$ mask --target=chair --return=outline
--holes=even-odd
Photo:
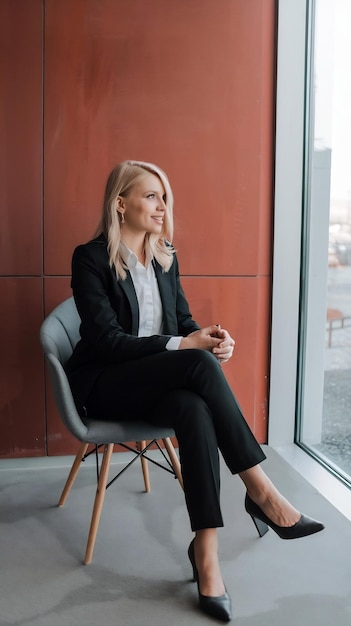
[[[46,359],[56,404],[62,419],[67,428],[81,443],[60,498],[58,506],[63,506],[76,478],[82,462],[90,454],[95,452],[97,469],[97,486],[84,562],[87,564],[91,562],[106,490],[134,461],[140,457],[146,493],[150,491],[150,486],[148,460],[166,470],[178,479],[183,488],[180,464],[170,438],[175,434],[172,429],[159,427],[143,421],[129,422],[118,421],[118,414],[115,421],[104,421],[97,418],[82,418],[77,412],[66,374],[63,366],[67,361],[80,337],[79,333],[80,319],[72,296],[63,302],[52,311],[44,321],[40,330],[40,338]],[[107,482],[113,447],[117,443],[136,454],[111,481]],[[152,444],[156,444],[164,458],[161,463],[145,455]],[[98,451],[100,447],[104,448],[100,468],[98,460]],[[159,444],[162,439],[168,458]],[[136,442],[135,449],[126,442]],[[90,443],[94,445],[93,449],[87,452]]]

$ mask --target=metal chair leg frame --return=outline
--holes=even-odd
[[[163,450],[155,439],[151,440],[147,443],[145,441],[145,447],[141,449],[137,445],[137,451],[125,443],[120,443],[118,444],[135,454],[135,458],[129,461],[120,472],[111,479],[107,485],[107,488],[111,486],[137,459],[139,457],[145,457],[146,460],[174,475],[178,480],[182,489],[184,489],[180,463],[170,438],[164,438],[163,441],[169,457],[168,459]],[[169,467],[146,455],[147,451],[155,443],[167,462]]]

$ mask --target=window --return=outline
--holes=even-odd
[[[351,54],[351,4],[346,0],[315,0],[309,4],[309,11],[306,83],[305,132],[302,238],[300,342],[299,365],[298,410],[297,442],[317,458],[346,482],[351,482],[351,173],[351,75],[349,69]]]

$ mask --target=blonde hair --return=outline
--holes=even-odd
[[[115,266],[117,277],[124,280],[127,276],[120,250],[121,236],[120,220],[117,208],[117,200],[119,196],[126,197],[138,180],[147,172],[156,175],[160,180],[165,190],[165,202],[166,208],[162,232],[161,234],[148,234],[147,237],[152,255],[166,272],[170,269],[173,260],[174,248],[170,243],[173,237],[173,195],[171,187],[165,172],[153,164],[140,161],[128,160],[118,164],[111,172],[107,180],[103,204],[102,216],[95,235],[104,234],[107,240],[110,266]]]

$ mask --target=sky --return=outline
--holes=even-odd
[[[335,199],[341,201],[351,208],[351,0],[316,0],[315,77],[315,148],[331,147],[332,151],[331,200]]]

